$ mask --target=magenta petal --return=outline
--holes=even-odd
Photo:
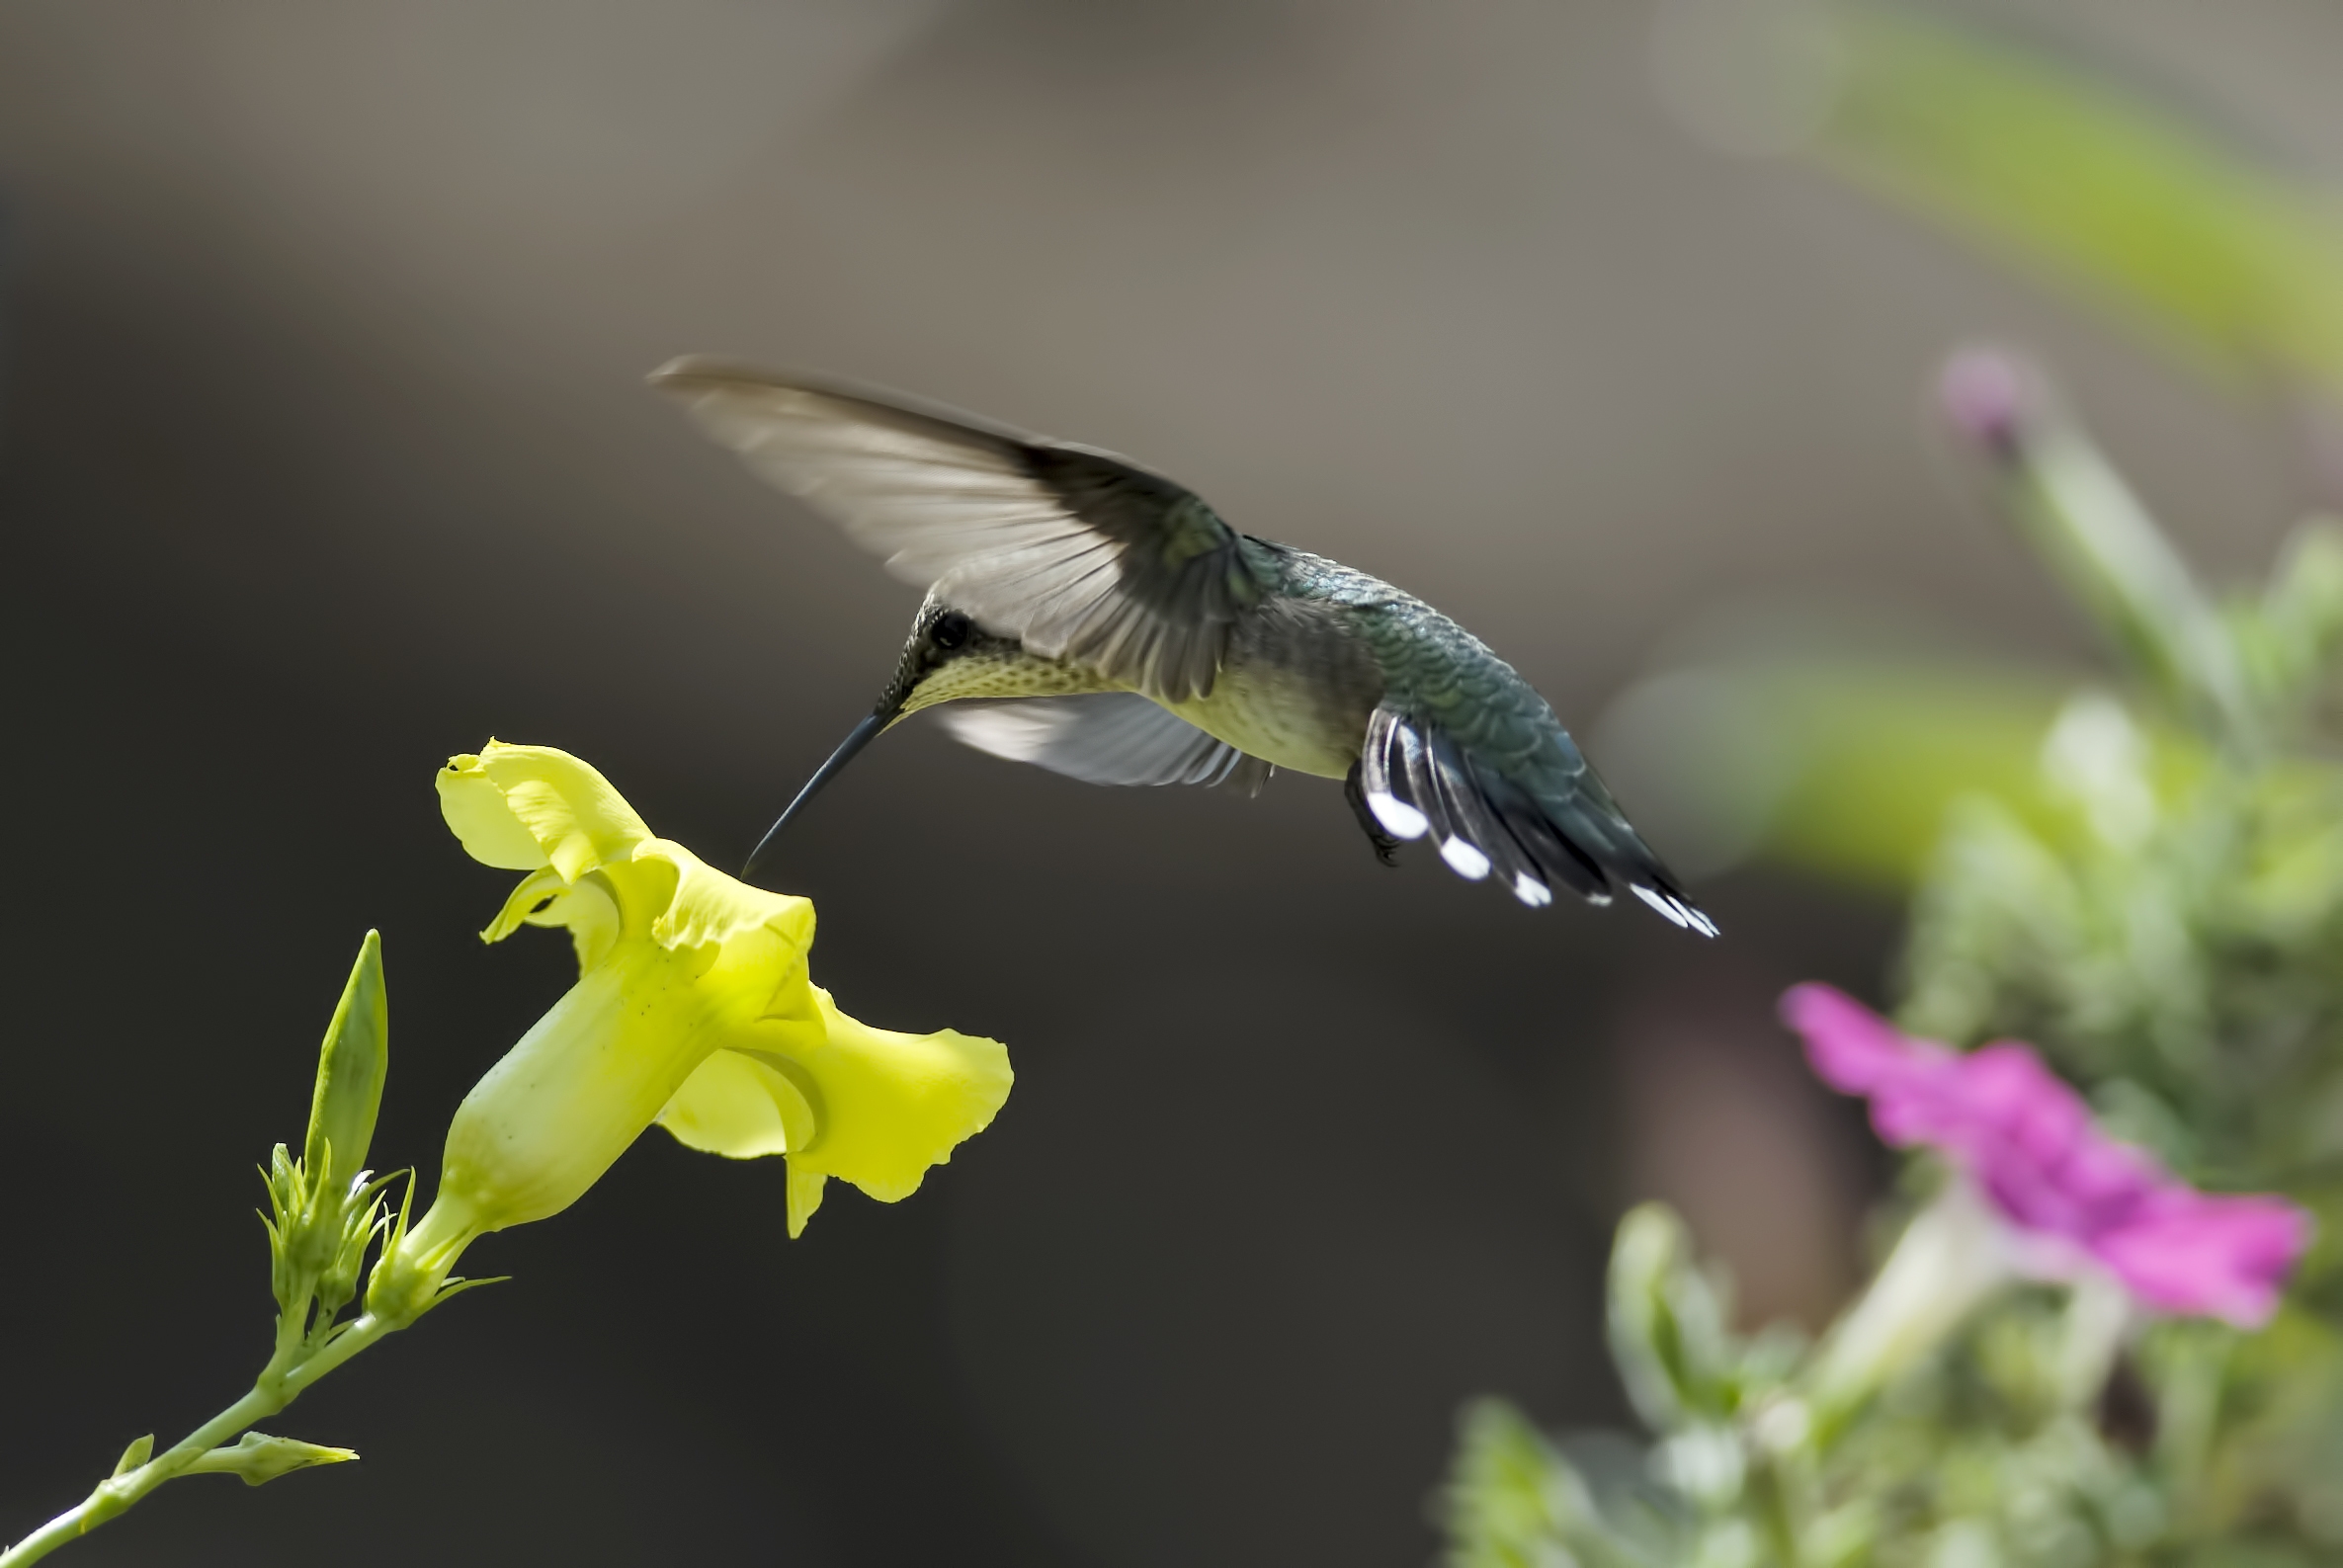
[[[2118,1277],[2138,1301],[2160,1310],[2220,1317],[2247,1327],[2265,1321],[2312,1234],[2308,1213],[2279,1197],[2207,1196],[2170,1177],[2151,1157],[2103,1135],[2080,1096],[2023,1043],[2005,1040],[1965,1055],[1905,1035],[1853,999],[1827,986],[1805,983],[1784,996],[1782,1015],[1803,1037],[1814,1071],[1835,1088],[1870,1099],[1873,1125],[1889,1144],[1933,1146],[1966,1171],[2006,1222],[2040,1244],[2043,1257],[2095,1260]]]
[[[1805,1039],[1807,1058],[1820,1078],[1843,1093],[1867,1094],[1879,1086],[1909,1073],[1915,1044],[1889,1024],[1837,989],[1817,982],[1794,986],[1780,1002],[1781,1017]]]
[[[2139,1300],[2168,1312],[2219,1317],[2242,1327],[2257,1327],[2272,1315],[2285,1282],[2311,1240],[2312,1224],[2306,1212],[2277,1197],[2208,1196],[2176,1185],[2136,1219],[2093,1240],[2092,1251]]]

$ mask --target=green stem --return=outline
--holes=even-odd
[[[1748,1480],[1762,1530],[1778,1568],[1799,1568],[1804,1559],[1799,1529],[1794,1515],[1787,1482],[1778,1459],[1768,1458],[1755,1465]]]
[[[300,1344],[297,1334],[289,1348],[281,1332],[279,1347],[249,1392],[169,1449],[133,1470],[101,1483],[86,1500],[0,1553],[0,1568],[22,1568],[126,1511],[155,1488],[178,1475],[203,1456],[287,1407],[313,1383],[398,1326],[364,1314],[320,1351],[295,1362]]]

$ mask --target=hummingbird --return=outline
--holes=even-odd
[[[649,377],[755,472],[840,527],[926,594],[885,691],[760,840],[744,877],[773,839],[877,734],[932,706],[961,742],[1097,784],[1227,784],[1254,793],[1276,768],[1338,780],[1378,859],[1391,865],[1400,842],[1428,839],[1457,875],[1494,881],[1531,908],[1551,904],[1557,887],[1601,905],[1622,885],[1673,924],[1708,937],[1717,932],[1636,832],[1546,701],[1486,645],[1433,607],[1366,572],[1235,530],[1193,491],[1127,458],[890,393],[694,355],[672,361]]]

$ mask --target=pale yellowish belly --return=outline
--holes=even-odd
[[[1364,730],[1324,711],[1323,705],[1300,700],[1302,695],[1257,679],[1240,668],[1223,668],[1212,694],[1174,706],[1174,712],[1224,742],[1283,769],[1329,778],[1343,778],[1358,757]]]

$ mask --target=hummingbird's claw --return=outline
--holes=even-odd
[[[1362,781],[1362,766],[1354,762],[1345,778],[1344,793],[1362,828],[1368,837],[1378,862],[1384,867],[1395,868],[1399,866],[1396,856],[1400,841],[1384,831],[1367,803]]]

